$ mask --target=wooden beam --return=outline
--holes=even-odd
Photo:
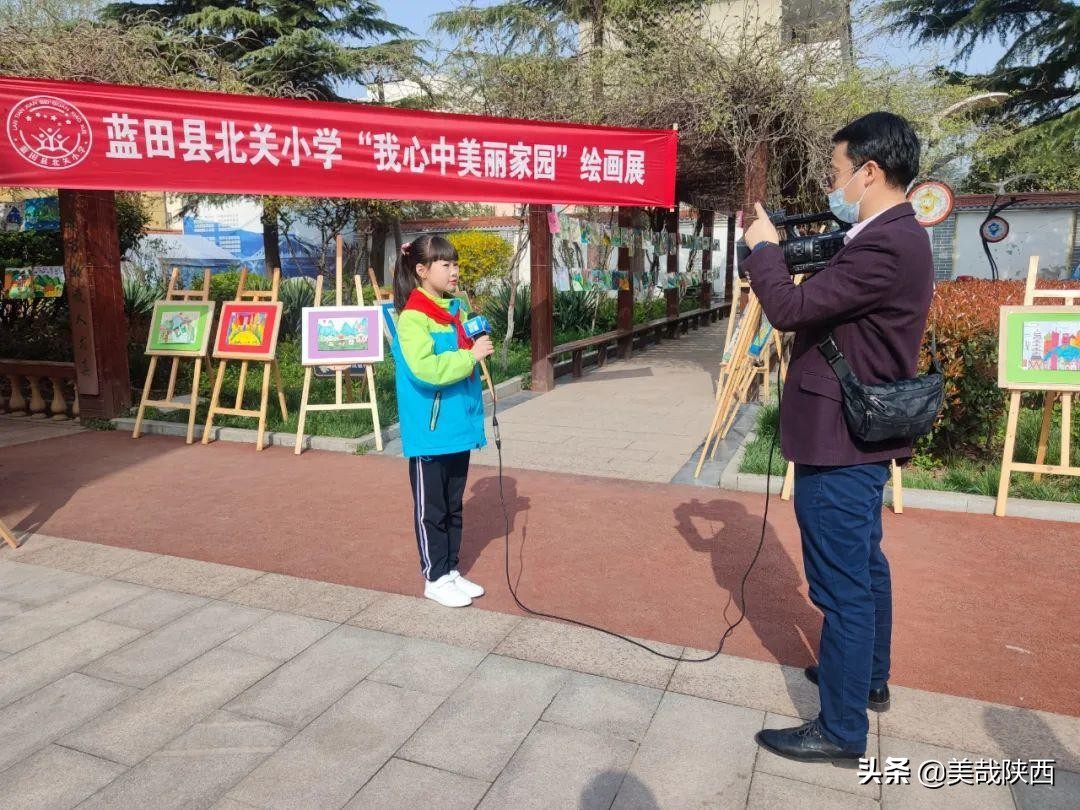
[[[725,273],[724,300],[730,303],[733,301],[735,266],[735,235],[736,219],[733,214],[727,218]],[[734,304],[732,310],[734,313]]]
[[[667,255],[666,260],[666,271],[669,276],[678,274],[679,268],[680,248],[678,244],[679,236],[679,215],[678,206],[665,214],[665,224],[667,232],[671,234],[676,246],[674,252]],[[678,318],[679,312],[678,290],[665,288],[666,314],[669,319]],[[675,325],[669,336],[677,339],[679,333],[680,325]]]
[[[132,404],[127,351],[128,327],[124,307],[114,192],[60,189],[59,202],[65,261],[65,281],[68,300],[81,418],[109,419],[122,415]]]
[[[551,238],[548,223],[548,215],[552,210],[551,205],[529,205],[530,272],[531,312],[532,390],[542,392],[550,391],[554,386],[554,365],[549,356],[553,348],[553,284]]]

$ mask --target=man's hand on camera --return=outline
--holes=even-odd
[[[743,237],[747,246],[752,250],[762,243],[780,244],[779,234],[762,205],[755,202],[756,219],[746,230]]]

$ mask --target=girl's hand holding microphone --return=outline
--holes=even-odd
[[[481,335],[474,343],[471,350],[478,362],[481,362],[494,353],[494,348],[493,343],[490,337],[486,335]]]

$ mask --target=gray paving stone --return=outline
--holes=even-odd
[[[106,580],[93,583],[88,587],[45,605],[30,609],[0,624],[0,651],[17,652],[95,617],[144,593],[146,589],[134,584]]]
[[[974,762],[983,757],[983,755],[906,740],[901,740],[882,735],[880,742],[882,758],[895,757],[906,758],[911,768],[910,785],[882,784],[882,808],[916,808],[920,810],[996,810],[1010,810],[1015,807],[1009,786],[954,784],[936,788],[924,787],[919,778],[920,766],[933,759],[946,768],[952,759]]]
[[[0,599],[0,619],[16,615],[28,609],[26,606],[17,602],[4,599]]]
[[[580,673],[574,673],[544,713],[543,720],[587,731],[633,741],[642,740],[663,695],[661,690]]]
[[[876,800],[791,779],[784,778],[757,771],[754,775],[746,810],[790,810],[801,808],[808,810],[872,810],[880,806]],[[830,768],[819,764],[819,768]]]
[[[540,722],[535,727],[496,780],[481,804],[480,808],[525,808],[578,807],[584,810],[607,810],[613,801],[636,749],[635,744],[629,741],[564,726]]]
[[[372,777],[437,706],[441,698],[366,680],[357,686],[259,767],[229,793],[229,797],[263,808],[307,808],[343,806]]]
[[[146,562],[159,556],[148,552],[93,543],[59,538],[53,538],[53,542],[29,551],[19,559],[23,562],[74,572],[103,577],[111,577],[124,570]]]
[[[266,615],[265,611],[221,602],[211,602],[148,634],[134,643],[93,663],[82,670],[87,674],[138,687],[146,687],[254,624]]]
[[[335,630],[278,669],[270,676],[236,698],[226,708],[246,716],[259,718],[295,729],[301,728],[321,713],[399,649],[404,640],[398,637],[343,625]]]
[[[1018,758],[1052,758],[1065,770],[1080,772],[1080,718],[1002,705],[960,697],[898,687],[891,687],[892,704],[889,712],[880,715],[880,731],[883,736],[908,739],[985,754]]]
[[[128,765],[136,764],[267,674],[277,666],[277,662],[231,650],[215,649],[120,704],[95,721],[61,739],[61,744]]]
[[[620,640],[595,631],[545,620],[526,618],[519,623],[495,650],[500,655],[523,659],[662,689],[666,686],[675,667],[675,662],[666,660]],[[657,650],[677,657],[683,648],[659,643],[649,643]]]
[[[54,810],[58,808],[71,808],[107,785],[126,770],[124,766],[56,745],[50,745],[6,771],[0,779],[0,807],[22,810]]]
[[[534,663],[490,655],[401,750],[401,758],[493,782],[569,676],[567,672]]]
[[[269,573],[228,593],[226,598],[230,601],[271,610],[297,614],[339,623],[344,622],[385,595],[381,592],[332,583]]]
[[[630,777],[621,787],[612,808],[619,810],[651,805],[676,808],[708,806],[719,807],[743,807],[747,800],[757,747],[752,736],[763,726],[764,713],[751,709],[712,702],[689,696],[667,693],[664,697],[629,771]]]
[[[0,592],[6,600],[32,607],[40,606],[93,584],[98,579],[83,574],[61,571],[55,569],[0,559]]]
[[[429,640],[409,638],[405,640],[401,648],[390,658],[367,677],[372,680],[390,684],[407,689],[445,696],[453,692],[484,659],[485,654],[479,651],[452,646]]]
[[[94,620],[90,620],[18,653],[13,654],[0,661],[0,707],[5,706],[85,666],[96,659],[117,649],[139,637],[142,631]]]
[[[0,560],[22,561],[24,557],[51,545],[55,545],[64,542],[59,538],[33,533],[27,534],[14,531],[17,540],[21,543],[15,550],[4,544],[0,544]]]
[[[284,613],[272,613],[229,640],[224,646],[229,649],[235,649],[279,661],[286,661],[298,654],[329,633],[338,625],[332,622]]]
[[[389,760],[383,767],[346,806],[343,810],[398,810],[402,808],[430,808],[437,807],[441,810],[473,810],[490,787],[488,783],[404,760],[394,758]]]
[[[160,556],[145,563],[118,573],[115,578],[163,589],[183,592],[213,598],[218,598],[261,576],[262,572],[244,568],[172,556]]]
[[[1080,773],[1055,769],[1054,786],[1019,784],[1012,786],[1013,796],[1018,810],[1074,810],[1080,806]]]
[[[156,810],[207,808],[215,804],[223,794],[280,747],[291,735],[286,729],[261,721],[253,721],[223,712],[217,712],[176,739],[164,749],[153,754],[81,806],[82,810],[144,807]]]
[[[155,630],[207,603],[207,598],[188,594],[150,588],[146,594],[99,617],[102,621],[148,630]]]
[[[259,810],[250,805],[225,797],[215,804],[213,805],[212,810]]]
[[[489,652],[501,642],[519,621],[519,617],[476,608],[449,610],[427,599],[389,594],[350,620],[349,624],[404,636],[424,638],[449,644]]]
[[[845,792],[852,793],[877,801],[880,797],[880,787],[872,782],[861,786],[857,769],[830,767],[823,767],[819,764],[799,762],[780,757],[763,748],[759,748],[754,771]],[[786,717],[770,713],[766,717],[764,728],[785,728],[801,725],[804,721],[798,718]],[[877,734],[869,734],[865,756],[877,758],[879,763],[884,761],[880,754]]]
[[[670,691],[775,713],[786,716],[795,716],[810,719],[818,713],[818,700],[817,687],[807,681],[801,669],[729,655],[721,655],[707,663],[679,663],[668,687]],[[684,657],[695,658],[707,656],[709,652],[687,649]]]
[[[135,693],[132,688],[88,677],[78,673],[73,673],[0,710],[0,772],[61,736],[77,728]]]

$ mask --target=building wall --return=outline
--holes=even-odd
[[[1035,254],[1039,257],[1040,274],[1047,278],[1061,279],[1070,277],[1075,263],[1071,261],[1076,249],[1075,243],[1076,231],[1075,224],[1077,209],[1067,208],[1045,209],[1007,209],[1000,214],[1009,224],[1009,234],[1003,241],[989,246],[998,268],[998,276],[1002,279],[1026,279],[1029,258]],[[980,227],[986,216],[986,210],[961,211],[954,215],[956,230],[953,251],[953,275],[969,275],[978,278],[990,278],[991,273],[980,236]]]

